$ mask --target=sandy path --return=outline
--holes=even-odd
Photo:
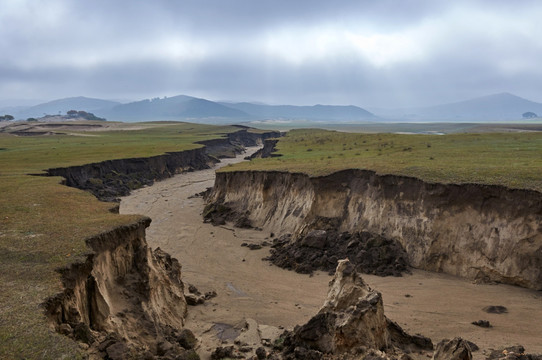
[[[260,260],[268,254],[268,248],[253,251],[239,245],[244,242],[259,243],[270,236],[270,231],[235,229],[229,226],[216,227],[202,222],[203,199],[190,197],[214,184],[214,169],[182,174],[136,191],[122,199],[120,213],[143,214],[154,219],[147,232],[147,240],[152,248],[160,247],[178,259],[183,267],[183,279],[203,292],[216,290],[219,295],[202,306],[190,307],[186,326],[205,339],[203,352],[212,350],[214,332],[207,331],[217,322],[234,326],[247,318],[255,319],[258,323],[289,328],[306,321],[317,312],[324,300],[330,278],[327,274],[319,273],[312,277],[283,270]],[[364,277],[369,284],[383,293],[386,315],[412,333],[421,333],[432,338],[435,343],[442,339],[460,336],[474,342],[483,349],[498,348],[509,345],[522,344],[531,353],[542,353],[542,293],[505,285],[477,285],[464,280],[440,274],[414,271],[412,275],[396,278]],[[500,315],[484,313],[481,308],[490,305],[502,305],[508,307],[509,313]],[[470,324],[477,320],[489,320],[494,327],[487,329]],[[244,155],[236,159],[223,160],[219,167],[241,160]],[[474,353],[476,359],[483,358],[483,351]]]

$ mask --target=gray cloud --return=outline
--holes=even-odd
[[[6,0],[0,3],[0,98],[52,98],[81,95],[108,98],[140,98],[184,93],[219,100],[254,100],[278,103],[311,104],[315,103],[352,104],[363,106],[401,106],[435,104],[506,91],[537,101],[542,101],[542,71],[539,65],[542,55],[542,21],[542,4],[534,1],[429,1],[415,0],[393,1],[284,1],[221,0],[197,1],[99,1],[53,0],[43,2],[28,0]]]

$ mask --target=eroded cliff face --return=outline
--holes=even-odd
[[[89,238],[86,242],[92,251],[83,263],[76,263],[67,268],[60,270],[64,288],[63,292],[45,302],[46,315],[55,329],[78,340],[91,345],[91,352],[107,351],[107,345],[114,345],[113,338],[134,351],[148,351],[156,355],[158,343],[171,336],[172,332],[183,328],[187,307],[183,292],[184,288],[181,278],[181,267],[178,261],[159,249],[152,251],[147,245],[145,238],[145,228],[149,226],[151,219],[143,218],[138,221]]]
[[[118,197],[128,195],[130,191],[145,185],[152,185],[154,181],[162,180],[182,172],[206,169],[218,162],[218,158],[232,157],[243,152],[246,146],[256,146],[262,143],[265,139],[280,136],[280,132],[271,131],[262,133],[253,133],[244,128],[241,130],[226,134],[225,138],[200,141],[204,148],[174,152],[148,157],[111,160],[83,165],[48,169],[46,175],[63,177],[67,186],[89,191],[99,199],[103,201],[118,201]]]
[[[120,196],[127,196],[131,191],[144,185],[151,185],[154,181],[164,179],[185,171],[199,170],[208,168],[210,164],[217,162],[217,160],[207,155],[205,148],[170,153],[146,158],[133,158],[112,160],[71,167],[48,169],[47,176],[63,176],[65,185],[89,191],[99,199],[103,201],[114,201]]]
[[[332,229],[349,232],[369,231],[400,242],[406,250],[411,265],[417,268],[446,273],[482,281],[496,281],[541,290],[542,286],[542,194],[536,191],[509,189],[504,187],[472,184],[459,185],[427,183],[414,178],[377,174],[371,171],[357,170],[346,170],[322,177],[311,178],[307,175],[278,172],[218,172],[214,188],[208,197],[208,202],[225,206],[248,216],[254,226],[270,229],[277,234],[284,233],[304,234],[313,229]]]
[[[240,128],[242,130],[226,134],[226,138],[208,140],[197,142],[201,144],[205,145],[206,152],[212,156],[218,158],[234,157],[238,154],[244,153],[244,147],[251,147],[258,146],[263,144],[264,146],[267,139],[280,137],[281,133],[277,131],[268,131],[261,133],[257,133],[249,132],[247,127],[239,125],[233,125]]]

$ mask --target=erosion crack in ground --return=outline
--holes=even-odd
[[[203,340],[200,352],[204,355],[210,353],[221,342],[218,332],[210,329],[217,324],[235,326],[248,317],[262,324],[289,327],[304,323],[319,310],[326,296],[330,276],[319,271],[312,277],[277,268],[261,260],[269,254],[269,248],[251,251],[246,247],[241,247],[241,243],[260,243],[269,238],[272,229],[257,230],[217,227],[202,222],[203,199],[192,196],[214,185],[214,169],[181,174],[138,190],[121,200],[120,212],[126,214],[143,214],[155,219],[147,231],[147,241],[152,248],[160,247],[178,259],[183,267],[183,280],[196,286],[203,293],[215,289],[219,295],[203,305],[189,308],[187,327],[191,329]],[[450,276],[414,270],[412,275],[406,275],[400,278],[390,277],[383,278],[367,275],[362,276],[371,286],[382,292],[386,315],[411,333],[419,333],[432,338],[435,343],[442,339],[460,336],[474,342],[483,349],[496,348],[508,345],[521,344],[533,353],[542,353],[539,336],[542,332],[542,293],[507,285],[480,285]],[[488,314],[481,309],[490,305],[504,305],[510,310],[508,314]],[[493,326],[490,330],[470,324],[479,319],[489,320]],[[226,159],[217,166],[243,160],[244,154],[235,159]],[[481,351],[473,354],[475,359],[484,359]],[[243,291],[243,297],[239,297],[238,291]]]

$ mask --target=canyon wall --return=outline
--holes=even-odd
[[[347,232],[368,231],[400,242],[406,250],[411,265],[417,268],[450,274],[485,282],[494,281],[542,290],[542,194],[535,191],[511,189],[499,186],[468,184],[462,185],[427,183],[415,178],[389,175],[379,175],[372,171],[358,170],[347,170],[321,177],[310,177],[304,174],[277,172],[222,172],[217,174],[215,185],[207,200],[209,204],[220,204],[248,217],[254,226],[268,229],[276,234],[287,233],[302,235],[313,229],[334,229]]]
[[[152,251],[147,245],[145,238],[145,229],[152,221],[144,216],[139,221],[115,228],[87,239],[87,244],[92,251],[83,261],[60,270],[64,291],[44,303],[47,317],[56,330],[88,344],[102,343],[110,334],[114,334],[118,340],[140,351],[147,350],[156,353],[157,342],[167,337],[173,329],[183,328],[187,307],[183,292],[184,288],[181,278],[181,266],[177,261],[159,249]]]

